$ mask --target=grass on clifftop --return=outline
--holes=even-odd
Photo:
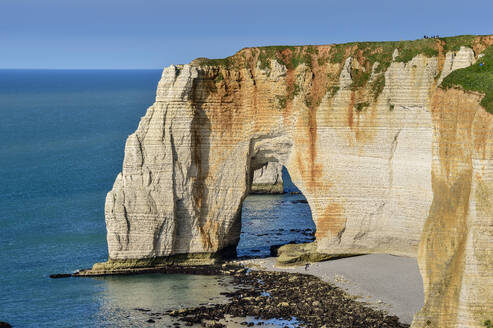
[[[493,114],[493,45],[483,52],[484,56],[478,59],[474,65],[454,71],[445,78],[439,87],[446,89],[459,86],[461,88],[465,90],[479,92],[485,94],[480,104],[490,113]]]
[[[353,56],[358,52],[372,63],[376,62],[380,63],[379,71],[385,71],[392,61],[392,55],[395,49],[398,49],[399,54],[395,59],[396,62],[408,62],[418,54],[423,54],[424,56],[431,57],[438,55],[439,45],[443,47],[444,52],[453,51],[458,51],[461,46],[472,47],[473,43],[482,36],[468,35],[463,35],[459,36],[401,41],[365,42],[353,42],[342,44],[333,44],[328,57],[318,56],[318,64],[322,65],[328,62],[342,64],[348,56]],[[311,67],[312,55],[318,55],[318,50],[317,46],[310,45],[300,46],[289,46],[274,46],[254,47],[259,53],[258,59],[262,68],[266,68],[270,66],[270,59],[275,59],[289,68],[293,69],[303,63]],[[221,66],[232,67],[238,61],[238,57],[243,55],[243,49],[236,54],[222,59],[197,58],[199,65]],[[291,53],[289,62],[286,56],[282,53],[287,51]]]
[[[294,70],[298,66],[304,64],[311,70],[316,62],[320,66],[328,64],[338,64],[341,70],[346,59],[350,56],[359,62],[359,66],[351,68],[351,75],[353,82],[351,86],[353,90],[368,87],[374,99],[378,98],[385,85],[385,72],[393,62],[407,63],[420,54],[427,57],[433,57],[439,54],[440,48],[445,53],[451,51],[457,51],[463,46],[472,48],[473,44],[481,41],[482,36],[466,35],[450,37],[421,39],[410,41],[358,42],[331,45],[329,52],[319,52],[318,46],[272,46],[251,48],[256,57],[246,57],[244,49],[233,56],[222,59],[210,59],[202,58],[196,59],[200,65],[221,66],[227,69],[234,68],[239,68],[259,65],[261,69],[270,70],[271,60],[275,60],[290,70]],[[454,86],[459,86],[466,90],[478,91],[486,94],[481,103],[488,112],[493,113],[493,50],[487,49],[483,58],[471,67],[455,71],[446,78],[441,85],[444,89]],[[289,91],[288,99],[292,99],[299,91],[299,86],[294,85]],[[327,85],[328,91],[332,93],[332,83]],[[393,54],[397,48],[398,54],[393,60]],[[257,58],[257,63],[252,63],[253,58]],[[279,103],[283,104],[284,100],[280,98]],[[479,62],[483,62],[483,66],[479,66]],[[221,80],[222,76],[216,79]]]

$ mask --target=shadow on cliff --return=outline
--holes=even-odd
[[[177,225],[177,236],[185,236],[198,227],[202,234],[202,229],[205,223],[203,220],[208,216],[206,203],[208,198],[209,191],[207,186],[204,182],[209,172],[209,163],[211,123],[205,112],[204,105],[209,95],[217,91],[214,83],[206,83],[207,88],[198,88],[198,82],[204,84],[203,80],[208,78],[199,75],[199,79],[195,79],[193,88],[194,92],[191,98],[194,111],[194,115],[191,125],[191,140],[192,166],[195,177],[191,177],[194,179],[192,195],[193,208],[195,209],[195,213],[188,213],[194,220],[187,220],[181,222],[190,222],[190,226]],[[184,251],[188,253],[191,249],[193,239],[189,239],[188,243],[182,246]],[[175,238],[175,242],[180,239],[182,238]]]

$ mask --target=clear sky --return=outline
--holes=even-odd
[[[493,0],[458,1],[454,0],[378,0],[374,1],[328,0],[196,0],[179,0],[175,1],[159,0],[0,0],[0,68],[158,68],[175,63],[186,63],[197,57],[223,58],[246,46],[340,43],[354,41],[404,40],[421,38],[424,34],[446,36],[462,34],[493,34]]]

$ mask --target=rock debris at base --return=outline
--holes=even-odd
[[[309,275],[280,272],[247,271],[242,269],[228,271],[233,277],[233,284],[239,289],[233,292],[221,293],[229,298],[229,303],[166,311],[164,315],[168,315],[177,319],[187,326],[199,324],[205,327],[228,327],[223,323],[227,316],[238,318],[253,317],[260,320],[280,319],[289,320],[296,318],[298,327],[336,327],[397,328],[409,327],[409,325],[400,323],[398,318],[382,311],[373,309],[361,302],[357,301],[340,289],[320,280],[319,278]],[[243,325],[252,326],[252,322],[242,321]],[[153,316],[153,321],[157,317]]]

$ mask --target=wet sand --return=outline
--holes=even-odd
[[[399,317],[401,322],[410,324],[414,315],[423,305],[424,296],[421,276],[419,272],[416,258],[403,257],[381,254],[372,254],[311,264],[306,272],[304,266],[282,267],[275,266],[275,258],[255,259],[239,261],[239,263],[254,269],[258,269],[270,271],[277,271],[307,273],[318,277],[324,281],[331,283],[343,289],[352,296],[360,296],[359,300],[370,304],[375,308],[384,310],[393,315]]]
[[[353,327],[378,328],[409,328],[409,325],[399,322],[399,318],[380,310],[369,307],[366,303],[357,301],[354,297],[348,294],[341,289],[313,275],[290,272],[282,272],[258,270],[247,271],[239,267],[235,270],[231,270],[229,274],[233,277],[233,283],[238,289],[233,292],[222,294],[229,298],[229,302],[224,304],[205,305],[197,307],[166,311],[163,315],[178,319],[183,324],[187,326],[202,325],[206,327],[215,328],[233,327],[239,320],[240,325],[255,326],[248,318],[256,318],[260,324],[274,320],[274,326],[285,327],[297,327],[318,328],[322,327],[343,328]],[[228,316],[234,320],[228,322]]]

